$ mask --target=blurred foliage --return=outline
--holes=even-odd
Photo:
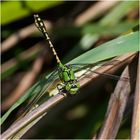
[[[99,18],[92,19],[87,23],[78,27],[73,24],[76,18],[88,9],[93,4],[94,6],[97,2],[90,2],[88,1],[78,2],[48,1],[1,1],[1,8],[2,42],[9,38],[12,33],[16,33],[25,27],[33,23],[32,16],[35,13],[39,13],[40,16],[47,20],[51,21],[52,28],[49,31],[50,36],[58,54],[63,62],[66,63],[77,57],[90,49],[91,54],[90,55],[94,57],[98,56],[101,51],[99,47],[95,48],[96,54],[93,55],[92,48],[101,45],[103,43],[120,36],[127,39],[125,43],[128,48],[120,51],[124,52],[129,50],[126,49],[135,49],[131,46],[135,46],[136,40],[138,33],[129,34],[123,35],[130,29],[131,29],[138,24],[139,11],[138,10],[139,6],[138,1],[121,1],[98,17]],[[101,78],[82,89],[78,95],[67,99],[53,108],[45,117],[24,136],[24,138],[82,138],[92,138],[93,136],[102,124],[106,110],[108,101],[113,88],[116,82]],[[19,59],[22,53],[30,48],[44,38],[39,34],[39,32],[18,42],[13,48],[2,54],[2,66],[11,59],[18,61],[12,67],[8,67],[7,71],[3,71],[2,76],[2,99],[7,98],[11,91],[16,88],[12,81],[17,79],[17,75],[30,69],[33,62],[38,57],[40,53],[36,51],[24,59]],[[126,118],[127,121],[123,123],[119,132],[117,138],[130,138],[130,126],[131,120]],[[49,73],[56,65],[55,60],[48,61],[48,56],[41,73],[37,78],[41,77],[44,73]],[[3,131],[5,130],[17,115],[17,113],[14,113],[20,109],[16,109],[13,113],[9,118],[11,118],[2,127]],[[106,49],[107,55],[105,52],[100,54],[102,59],[106,59],[110,53],[110,49]],[[83,62],[93,58],[85,53],[83,58],[78,60]],[[115,42],[111,41],[112,51],[117,52],[113,47],[118,45]],[[134,37],[129,40],[128,36],[131,35]],[[20,82],[19,80],[16,85]]]
[[[138,8],[139,7],[138,4],[140,2],[136,1],[131,1],[125,2],[127,1],[122,1],[121,3],[109,12],[110,13],[106,15],[100,22],[100,24],[105,25],[109,24],[110,25],[116,24],[120,22],[120,20],[130,12],[133,10]],[[112,20],[113,19],[115,20]]]
[[[56,6],[57,5],[61,4],[63,2],[61,1],[43,1],[41,2],[37,0],[33,0],[35,1],[10,1],[2,2],[1,10],[2,16],[1,23],[2,25],[7,24],[11,23],[9,22],[15,22],[13,21],[19,20],[33,14],[34,13],[40,12],[46,9],[48,9]],[[11,13],[12,13],[11,15],[10,13]],[[10,15],[9,17],[9,13]]]

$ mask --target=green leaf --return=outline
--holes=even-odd
[[[84,26],[80,29],[79,30],[79,34],[83,34],[83,36],[78,44],[73,47],[67,54],[62,61],[63,62],[67,62],[79,55],[90,49],[101,36],[115,36],[123,33],[124,32],[125,32],[131,29],[138,24],[138,21],[134,21],[132,22],[123,22],[118,24],[114,26],[110,26],[108,25],[106,26],[95,23],[91,24],[86,24],[88,25]],[[61,28],[61,33],[62,31],[66,36],[66,34]],[[61,34],[59,30],[59,32],[57,32],[57,34],[62,35],[62,33]],[[78,30],[75,30],[76,34],[77,34]],[[71,27],[71,30],[74,30],[74,28],[72,29]]]
[[[7,24],[9,23],[20,19],[33,14],[37,12],[40,12],[46,9],[53,7],[62,3],[62,1],[39,1],[33,0],[35,1],[8,1],[1,3],[1,14],[2,12],[1,23],[2,25]]]
[[[138,21],[130,21],[132,22],[124,21],[126,22],[121,22],[116,25],[111,25],[113,26],[107,25],[103,25],[98,23],[90,24],[87,25],[82,28],[82,33],[85,34],[89,33],[92,34],[97,34],[106,36],[110,35],[109,36],[122,34],[124,32],[129,31],[127,30],[131,29],[139,23]]]
[[[93,49],[76,58],[69,62],[69,64],[80,63],[80,64],[84,63],[82,64],[90,63],[94,63],[117,56],[118,56],[128,53],[132,52],[136,52],[139,51],[139,32],[132,32],[132,33],[125,35],[122,36],[101,45],[100,46]]]

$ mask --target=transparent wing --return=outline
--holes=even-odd
[[[75,72],[78,71],[82,70],[83,69],[89,68],[88,71],[95,73],[101,76],[104,76],[111,79],[118,80],[128,80],[128,78],[126,77],[122,77],[122,78],[119,76],[107,73],[101,73],[99,72],[95,69],[96,70],[90,69],[94,67],[98,68],[103,66],[104,65],[104,66],[108,65],[112,65],[113,64],[108,64],[110,63],[103,65],[105,64],[103,63],[97,63],[95,64],[71,64],[72,67]]]
[[[54,81],[58,80],[59,78],[57,68],[56,70],[52,72],[49,76],[45,77],[39,81],[38,85],[40,86],[39,88],[40,90],[36,92],[37,91],[33,91],[35,92],[31,98],[30,98],[28,103],[24,109],[24,112],[22,116],[23,116],[28,112],[33,109],[42,96],[48,91],[48,88],[52,86]],[[47,94],[46,95],[47,97]]]

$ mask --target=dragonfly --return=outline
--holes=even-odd
[[[22,116],[26,115],[29,111],[33,110],[39,102],[43,96],[45,96],[48,91],[49,94],[49,90],[51,91],[55,86],[60,94],[67,93],[67,95],[75,95],[80,92],[79,91],[81,87],[80,88],[80,84],[78,80],[77,71],[79,71],[84,68],[84,69],[86,68],[91,69],[88,67],[92,66],[96,66],[96,64],[64,64],[61,62],[55,49],[47,32],[47,30],[43,21],[39,16],[40,15],[36,14],[34,16],[35,25],[38,29],[43,35],[45,39],[48,43],[50,48],[51,48],[52,52],[55,57],[57,64],[57,68],[50,74],[44,78],[42,79],[32,87],[29,91],[31,93],[30,97],[27,97],[21,103],[17,105],[15,105],[16,107],[10,107],[13,109],[9,109],[2,119],[1,124],[2,124],[13,110],[27,99],[28,98],[29,100],[29,101],[25,107],[23,115],[20,116]],[[92,72],[97,74],[100,75],[105,76],[112,79],[119,80],[120,78],[119,76],[106,73],[100,73],[93,70]],[[127,79],[126,77],[125,81]],[[48,95],[47,97],[49,98]]]
[[[80,69],[82,70],[84,67],[84,69],[86,68],[91,69],[88,67],[92,66],[96,66],[96,64],[62,64],[55,49],[47,32],[47,30],[43,21],[39,16],[40,15],[36,14],[34,15],[35,25],[38,29],[41,32],[48,43],[55,57],[57,64],[57,68],[48,76],[43,80],[41,81],[43,86],[41,91],[40,93],[35,95],[32,99],[30,104],[36,104],[39,100],[45,93],[49,91],[49,87],[55,87],[54,81],[58,81],[56,85],[59,94],[60,93],[67,93],[67,95],[74,95],[78,93],[79,93],[80,85],[79,80],[78,82],[78,77],[76,72]],[[119,76],[106,73],[100,73],[95,71],[91,71],[99,75],[105,76],[110,78],[112,79],[119,80],[120,78]],[[127,79],[126,77],[125,81]],[[53,93],[52,95],[54,95]]]
[[[66,92],[70,94],[76,94],[80,87],[80,84],[79,84],[77,79],[71,66],[62,64],[62,63],[59,58],[50,39],[50,37],[49,37],[43,21],[42,20],[37,13],[35,16],[34,14],[35,24],[36,26],[41,32],[44,36],[47,41],[48,41],[49,45],[49,46],[52,50],[54,56],[55,56],[57,63],[57,69],[61,83],[57,85],[57,88],[60,93],[62,92]]]
[[[49,47],[50,47],[52,51],[54,56],[55,56],[57,63],[57,69],[51,74],[49,78],[46,79],[50,80],[48,79],[52,77],[58,76],[61,82],[60,84],[57,84],[57,88],[60,94],[62,92],[66,92],[66,93],[74,95],[77,94],[80,88],[80,85],[75,74],[75,69],[76,69],[80,68],[85,67],[93,64],[62,64],[62,63],[59,58],[57,52],[56,52],[52,43],[46,29],[45,25],[43,21],[39,16],[40,15],[36,14],[34,16],[35,24],[38,29],[44,36],[49,45]],[[98,73],[94,71],[94,73],[103,75],[108,76],[111,78],[116,79],[118,80],[120,77],[115,75],[104,73]]]

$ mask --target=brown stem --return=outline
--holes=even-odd
[[[119,2],[117,1],[101,1],[97,2],[96,4],[94,4],[88,9],[77,17],[75,21],[75,25],[78,26],[82,25],[92,19],[93,19],[102,14],[106,11],[110,9],[112,7],[117,3]]]
[[[118,82],[113,94],[111,96],[108,107],[106,115],[105,120],[101,129],[97,137],[97,139],[113,139],[115,138],[117,133],[120,126],[121,120],[122,122],[123,115],[127,101],[128,97],[129,97],[130,89],[130,82],[129,80],[127,81],[120,81]],[[128,65],[123,72],[121,76],[122,77],[129,77],[129,72]]]
[[[134,102],[133,113],[132,125],[131,134],[131,139],[140,139],[140,92],[139,87],[140,73],[140,53],[139,55],[139,59],[137,71],[137,78],[135,92]]]

